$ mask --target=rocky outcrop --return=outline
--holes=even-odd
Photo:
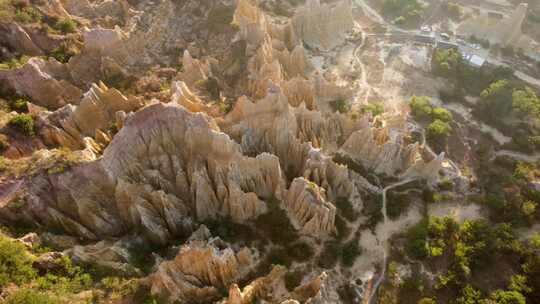
[[[197,95],[192,92],[184,82],[180,81],[174,81],[171,88],[172,96],[172,102],[181,105],[191,112],[197,113],[199,112],[206,113],[212,116],[217,116],[220,114],[218,109],[205,104]]]
[[[116,21],[119,20],[124,20],[129,14],[129,6],[128,2],[124,0],[114,1],[102,1],[98,2],[85,0],[63,0],[62,3],[65,9],[69,14],[90,19],[96,19],[99,21],[104,19],[111,18]]]
[[[443,152],[427,162],[423,160],[418,161],[403,174],[402,178],[420,178],[426,180],[429,184],[434,184],[439,181],[441,171],[443,167],[443,162],[445,159],[445,153]]]
[[[68,104],[78,104],[82,96],[82,92],[79,88],[72,85],[70,81],[71,77],[69,71],[66,66],[53,59],[46,61],[40,58],[31,58],[26,64],[19,68],[4,71],[0,70],[0,81],[8,88],[13,90],[22,96],[27,96],[37,105],[45,107],[52,110],[57,109]]]
[[[68,105],[51,114],[46,117],[48,124],[40,128],[40,133],[45,140],[50,145],[59,145],[74,150],[83,149],[85,146],[84,137],[93,137],[99,142],[104,142],[106,145],[110,139],[108,134],[107,136],[108,129],[116,124],[116,117],[118,112],[123,112],[127,113],[135,111],[143,106],[143,102],[135,97],[126,97],[116,89],[111,89],[102,83],[93,84],[91,88],[83,97],[81,102],[77,105]]]
[[[287,271],[285,267],[279,265],[275,265],[269,274],[263,277],[255,279],[255,280],[241,290],[237,284],[233,284],[229,289],[229,294],[227,300],[225,300],[223,304],[250,304],[255,302],[260,299],[271,299],[276,297],[282,281]]]
[[[303,178],[295,178],[291,184],[284,202],[285,207],[293,221],[293,223],[300,227],[303,232],[316,236],[334,233],[335,229],[335,223],[336,207],[330,203],[326,202],[324,195],[324,190],[314,183],[310,182]]]
[[[392,134],[393,138],[389,138],[389,130],[385,128],[382,129],[366,128],[353,133],[341,148],[341,150],[355,160],[363,164],[366,168],[375,172],[392,176],[398,175],[403,173],[417,162],[419,157],[419,146],[417,143],[413,144],[406,144],[400,134]]]
[[[331,49],[339,44],[343,39],[344,34],[353,28],[352,5],[350,0],[344,0],[340,1],[334,5],[328,4],[321,4],[319,0],[307,0],[305,6],[297,10],[292,20],[292,25],[297,37],[312,47],[318,47],[324,49]]]
[[[328,81],[320,73],[310,77],[309,74],[312,70],[312,65],[308,59],[302,43],[297,40],[293,30],[291,24],[279,25],[271,23],[257,5],[248,0],[239,0],[237,6],[234,19],[240,30],[240,38],[246,40],[248,47],[247,52],[250,57],[248,63],[249,80],[248,91],[255,100],[264,98],[274,84],[282,87],[291,104],[296,107],[303,103],[310,109],[327,109],[324,105],[330,101],[341,100],[346,100],[352,97],[352,90],[338,86]],[[343,3],[336,6],[336,11],[344,8]],[[334,34],[331,38],[338,38],[340,34]]]
[[[79,165],[64,173],[52,175],[39,175],[28,182],[22,209],[14,204],[15,198],[4,203],[0,209],[0,218],[11,221],[22,220],[39,223],[86,239],[94,240],[108,236],[121,236],[136,228],[147,240],[157,244],[164,244],[173,236],[183,236],[191,234],[193,221],[204,221],[209,219],[226,218],[236,222],[243,222],[255,218],[266,211],[265,199],[281,195],[283,184],[278,158],[268,154],[261,154],[254,158],[243,156],[239,146],[217,128],[207,115],[192,113],[177,105],[154,104],[143,109],[127,118],[122,129],[105,150],[100,160]]]
[[[188,85],[192,86],[193,85],[206,81],[210,75],[210,63],[195,59],[192,57],[188,50],[185,50],[183,55],[182,64],[182,71],[178,74],[177,78],[180,79]]]
[[[236,252],[229,248],[219,239],[210,239],[208,240],[194,240],[182,246],[174,260],[163,262],[155,273],[150,276],[152,294],[164,296],[171,302],[177,301],[188,303],[206,303],[210,301],[215,301],[221,298],[220,291],[227,288],[241,279],[248,273],[253,266],[253,258],[249,249],[244,248]]]
[[[14,50],[16,50],[21,53],[33,56],[38,56],[43,55],[43,51],[33,42],[30,36],[23,27],[21,27],[18,23],[13,22],[8,24],[4,23],[0,23],[0,39],[2,43]]]
[[[329,199],[332,200],[338,197],[347,197],[353,187],[348,179],[347,169],[336,164],[321,152],[326,150],[330,151],[339,146],[341,141],[349,135],[352,131],[365,125],[362,120],[354,121],[338,114],[332,114],[328,116],[316,111],[309,111],[304,107],[292,108],[278,86],[273,86],[269,91],[264,99],[254,103],[242,97],[220,125],[232,137],[242,145],[242,149],[245,153],[255,155],[262,152],[267,152],[277,155],[287,176],[292,177],[302,176],[325,188]],[[314,146],[321,147],[322,151],[312,147]]]
[[[104,269],[128,276],[139,276],[143,273],[138,269],[129,263],[133,262],[133,257],[130,251],[131,249],[143,246],[143,241],[139,238],[125,238],[127,239],[115,240],[106,240],[90,245],[83,246],[77,245],[65,251],[64,254],[68,255],[74,262],[85,264],[93,264]]]
[[[301,303],[320,304],[333,302],[329,299],[328,299],[325,291],[328,279],[328,275],[324,272],[323,273],[315,277],[307,283],[296,288],[294,290],[292,293],[293,298]]]

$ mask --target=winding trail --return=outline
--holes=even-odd
[[[367,72],[365,64],[364,64],[360,58],[359,51],[364,47],[366,40],[366,36],[365,32],[362,32],[362,36],[361,43],[354,49],[353,54],[353,58],[355,59],[361,70],[360,84],[361,88],[365,88],[365,94],[363,100],[363,104],[368,104],[368,100],[372,89],[371,85],[367,82]]]
[[[386,275],[387,268],[388,250],[388,236],[384,228],[381,233],[381,245],[383,248],[383,267],[380,275],[378,279],[373,286],[371,294],[367,303],[370,304],[372,303],[376,296],[378,288],[384,280]],[[383,225],[387,225],[388,220],[387,211],[387,191],[392,189],[406,184],[417,180],[419,178],[412,178],[397,182],[388,186],[383,189],[382,194],[382,205],[383,221]]]

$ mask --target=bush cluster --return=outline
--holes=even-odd
[[[9,125],[13,127],[20,132],[28,136],[34,136],[35,134],[35,129],[33,117],[29,114],[18,114],[9,121]]]

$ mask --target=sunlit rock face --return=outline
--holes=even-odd
[[[70,83],[71,76],[69,70],[66,66],[53,59],[46,60],[39,58],[32,58],[24,65],[18,68],[7,70],[0,70],[0,81],[6,88],[11,89],[19,95],[28,97],[36,104],[51,109],[57,109],[67,104],[76,104],[80,102],[82,94],[82,90]]]
[[[211,238],[207,234],[208,238],[194,239],[179,248],[179,252],[173,260],[161,263],[155,273],[150,276],[152,293],[166,297],[169,302],[179,301],[188,303],[202,303],[219,300],[221,296],[221,291],[238,282],[251,270],[254,265],[252,254],[249,249],[244,248],[236,252],[217,238]],[[206,229],[203,225],[201,229]]]
[[[293,181],[284,201],[286,208],[293,219],[295,224],[301,227],[302,231],[308,234],[316,235],[316,236],[333,233],[335,229],[334,225],[336,209],[334,205],[325,201],[324,194],[324,190],[319,187],[314,183],[312,183],[303,178],[298,178]]]
[[[39,176],[33,179],[29,187],[26,209],[17,216],[42,223],[88,239],[110,236],[118,236],[138,228],[146,238],[154,243],[165,244],[172,235],[184,235],[191,232],[192,222],[223,217],[239,222],[256,217],[266,211],[266,205],[262,199],[278,196],[282,188],[281,171],[277,157],[264,153],[254,158],[242,156],[239,146],[218,130],[207,115],[190,113],[181,106],[154,104],[128,117],[124,126],[104,152],[100,160],[79,166],[68,172],[59,175]],[[7,204],[4,216],[14,216]]]
[[[94,84],[89,91],[85,93],[81,101],[78,105],[67,105],[57,111],[53,112],[45,118],[48,123],[40,128],[40,134],[44,138],[45,142],[51,145],[57,145],[74,150],[84,149],[85,145],[85,137],[90,137],[105,145],[110,141],[110,137],[107,133],[109,128],[114,125],[121,127],[122,122],[116,120],[120,112],[128,113],[137,110],[143,106],[143,101],[138,98],[132,97],[126,97],[116,89],[109,88],[102,83],[98,84]]]

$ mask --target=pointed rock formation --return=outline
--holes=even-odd
[[[324,190],[314,183],[310,182],[303,178],[295,178],[291,184],[284,202],[285,207],[293,221],[293,223],[299,226],[304,233],[316,236],[328,235],[335,231],[335,224],[336,207],[330,203],[326,202],[324,196]]]
[[[177,78],[181,80],[187,84],[187,85],[192,86],[203,81],[207,80],[210,74],[210,66],[208,62],[203,62],[199,60],[192,57],[188,50],[185,50],[183,55],[182,64],[183,70],[178,74]]]
[[[108,236],[121,236],[136,228],[148,240],[157,244],[165,244],[171,236],[183,236],[191,234],[193,221],[227,218],[238,223],[255,218],[267,210],[264,200],[275,196],[281,197],[283,182],[278,158],[268,154],[260,154],[255,159],[241,154],[240,147],[225,134],[220,132],[211,118],[199,113],[192,113],[177,105],[153,104],[127,117],[123,127],[104,152],[100,160],[79,165],[64,173],[53,175],[39,175],[28,181],[24,206],[21,210],[9,203],[15,203],[15,199],[5,202],[0,209],[0,218],[9,221],[25,220],[63,231],[69,234],[92,240]]]
[[[241,290],[240,289],[237,284],[233,284],[229,289],[229,295],[224,304],[250,304],[255,302],[260,299],[268,299],[276,296],[276,292],[279,288],[287,269],[283,266],[275,265],[269,274],[255,280]]]
[[[69,70],[65,66],[53,59],[46,61],[40,58],[31,58],[28,62],[19,68],[8,70],[0,70],[0,82],[3,82],[7,88],[14,90],[19,95],[28,97],[37,105],[53,110],[57,109],[67,104],[78,104],[82,95],[82,91],[69,82],[70,78]]]
[[[115,122],[117,112],[132,112],[142,107],[144,102],[136,98],[132,97],[127,98],[117,90],[109,88],[103,83],[93,84],[91,88],[83,97],[81,102],[77,106],[68,105],[51,114],[46,117],[48,123],[40,129],[40,133],[47,143],[51,145],[59,145],[74,150],[84,149],[84,137],[94,137],[98,143],[107,144],[110,140],[109,136],[105,133]]]
[[[248,273],[253,266],[253,259],[249,249],[244,248],[237,252],[228,247],[223,249],[224,244],[218,239],[194,240],[182,246],[174,260],[161,263],[155,273],[150,276],[152,294],[164,296],[171,302],[199,303],[217,300],[221,298],[220,291],[227,288],[241,279]]]

